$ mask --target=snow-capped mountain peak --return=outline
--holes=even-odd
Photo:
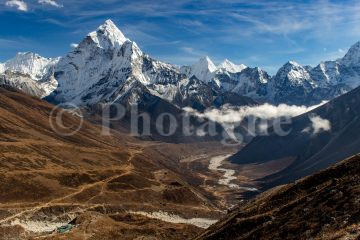
[[[1,63],[0,64],[0,74],[4,72],[5,70],[5,64]]]
[[[296,62],[294,61],[288,61],[284,66],[280,68],[275,77],[275,84],[278,85],[290,84],[291,85],[302,85],[306,81],[311,81],[311,78],[309,74],[304,67],[303,67]]]
[[[115,25],[111,20],[107,20],[104,24],[99,27],[96,31],[92,32],[71,52],[61,59],[57,65],[55,74],[59,85],[57,92],[57,97],[56,101],[71,101],[78,104],[91,103],[102,100],[109,97],[116,88],[109,87],[109,85],[118,85],[126,80],[133,71],[136,76],[142,70],[133,66],[138,64],[140,58],[143,54],[136,44],[136,43],[126,39],[119,29]]]
[[[206,82],[210,82],[213,77],[213,73],[217,70],[217,68],[210,58],[207,56],[200,58],[198,62],[193,65],[190,72],[189,77],[194,76],[200,80]]]
[[[124,42],[128,40],[124,35],[118,28],[111,20],[106,20],[105,23],[100,26],[99,26],[97,30],[90,33],[88,35],[98,46],[99,47],[106,49],[113,48],[120,48]]]
[[[206,56],[201,58],[200,58],[198,62],[195,66],[202,68],[206,68],[211,72],[217,71],[215,70],[217,69],[215,65],[212,61],[208,56]]]
[[[285,65],[293,66],[297,67],[301,67],[301,65],[296,62],[297,61],[292,60],[288,61]]]
[[[341,59],[341,63],[346,66],[350,66],[359,65],[360,63],[360,41],[356,43],[349,49],[349,50],[345,56]]]
[[[88,34],[79,45],[64,57],[55,59],[45,58],[33,53],[19,53],[15,58],[0,64],[0,84],[9,84],[33,95],[41,97],[49,96],[53,102],[72,102],[79,105],[88,105],[125,99],[131,93],[145,91],[180,106],[190,99],[186,96],[194,96],[195,102],[208,102],[207,107],[211,102],[209,97],[213,93],[232,93],[252,97],[256,100],[273,103],[312,104],[338,96],[360,85],[360,42],[353,45],[343,59],[324,62],[313,68],[300,65],[292,60],[283,65],[274,77],[270,77],[267,73],[259,68],[250,68],[243,65],[237,65],[226,59],[216,67],[208,56],[203,57],[191,66],[184,66],[180,68],[158,61],[143,53],[136,43],[126,38],[111,20],[107,20],[94,31]]]
[[[9,70],[14,72],[18,72],[30,75],[31,78],[35,80],[42,80],[43,76],[47,74],[50,68],[54,66],[59,60],[59,58],[44,58],[37,54],[29,52],[20,52],[12,59],[7,61],[3,66],[3,70]]]
[[[289,61],[280,68],[275,76],[271,80],[269,87],[270,99],[277,104],[279,103],[290,102],[293,104],[299,105],[303,103],[308,96],[312,93],[316,85],[310,75],[310,74],[305,68],[294,61]]]
[[[220,71],[224,70],[233,73],[240,72],[246,68],[248,67],[243,64],[237,65],[233,63],[227,59],[226,59],[216,67]]]
[[[153,90],[158,93],[162,97],[166,95],[167,90],[180,80],[184,76],[179,73],[178,69],[172,66],[153,59],[142,52],[136,43],[127,39],[113,36],[121,36],[112,22],[108,21],[84,39],[75,50],[63,58],[61,60],[57,66],[55,74],[59,84],[55,94],[55,101],[60,102],[68,101],[79,105],[90,104],[95,104],[101,101],[117,101],[130,94],[133,88],[141,87],[143,89]],[[111,40],[116,40],[116,44],[112,44]],[[132,104],[137,98],[133,97]],[[105,41],[97,41],[99,39]]]
[[[37,54],[29,52],[23,52],[17,54],[13,59],[9,60],[3,64],[0,64],[0,83],[9,85],[13,87],[17,88],[34,96],[43,97],[48,96],[57,86],[57,82],[53,76],[54,67],[58,62],[60,58],[44,58]]]

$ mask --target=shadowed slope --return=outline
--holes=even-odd
[[[328,240],[335,239],[359,239],[360,235],[360,178],[359,174],[360,170],[360,155],[356,155],[334,166],[313,175],[300,180],[294,183],[272,189],[243,204],[234,210],[225,218],[208,229],[200,236],[195,239],[217,239],[229,240],[252,239],[324,239]]]
[[[238,153],[231,157],[231,161],[242,164],[245,163],[261,163],[281,159],[295,159],[294,163],[288,168],[281,172],[271,177],[265,179],[268,187],[286,183],[308,175],[325,168],[335,163],[360,151],[360,121],[358,121],[360,114],[360,88],[358,88],[340,97],[309,112],[292,119],[292,124],[284,126],[285,131],[291,130],[290,134],[283,136],[277,135],[271,128],[269,136],[261,136],[257,137]],[[331,128],[327,131],[314,132],[314,123],[311,119],[315,117],[319,117],[324,120],[329,122]]]

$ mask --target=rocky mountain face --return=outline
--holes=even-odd
[[[359,239],[360,235],[360,216],[359,218],[360,200],[359,196],[360,190],[360,178],[359,174],[360,168],[360,156],[356,155],[334,166],[308,177],[287,185],[272,189],[259,195],[255,198],[249,201],[241,203],[238,207],[234,208],[226,217],[206,230],[199,236],[195,239],[210,240],[222,239],[224,240],[257,239],[336,239]]]
[[[268,92],[271,94],[270,98],[273,102],[278,103],[290,102],[299,105],[303,104],[304,98],[306,99],[310,92],[315,88],[315,84],[306,69],[295,62],[290,61],[280,68],[276,75],[271,80],[269,88],[272,89]]]
[[[215,99],[224,94],[252,97],[256,101],[277,104],[282,103],[302,105],[311,105],[326,100],[330,100],[349,91],[359,85],[360,65],[359,55],[360,49],[360,42],[351,47],[349,51],[342,60],[322,62],[314,68],[301,66],[292,60],[280,68],[276,75],[272,77],[260,68],[251,68],[244,65],[237,65],[226,59],[217,66],[207,57],[202,58],[192,66],[184,66],[180,68],[154,59],[142,52],[135,42],[127,39],[111,20],[108,20],[96,30],[88,34],[78,46],[64,57],[52,59],[48,59],[32,53],[19,53],[15,58],[0,65],[0,81],[5,84],[9,84],[33,95],[41,97],[48,97],[47,99],[58,103],[69,102],[82,106],[92,105],[101,102],[115,101],[122,98],[134,86],[133,82],[139,82],[152,94],[165,100],[179,107],[190,106],[200,110],[211,106]]]
[[[52,77],[45,81],[36,81],[28,75],[18,72],[14,72],[6,70],[3,74],[0,74],[0,84],[11,86],[23,91],[33,96],[40,97],[40,98],[45,97],[51,93],[56,87],[57,85],[57,81],[53,78]]]
[[[358,42],[352,46],[345,56],[339,61],[341,65],[348,67],[356,68],[360,63],[360,41]]]
[[[267,101],[268,91],[268,83],[271,78],[266,72],[257,67],[255,68],[246,68],[239,72],[234,73],[227,71],[217,71],[213,80],[213,84],[223,91],[235,93],[243,96],[247,96],[259,101],[263,102]]]

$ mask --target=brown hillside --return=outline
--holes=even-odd
[[[122,239],[151,236],[155,239],[183,239],[194,235],[199,228],[191,225],[171,224],[128,213],[132,211],[144,211],[149,212],[162,210],[189,218],[200,217],[219,217],[219,209],[207,199],[211,196],[186,179],[197,178],[189,171],[185,177],[177,161],[203,150],[193,149],[194,145],[178,145],[141,141],[113,130],[111,136],[100,136],[101,127],[84,121],[82,128],[74,136],[62,136],[53,131],[49,122],[49,115],[54,106],[46,102],[14,90],[8,87],[0,89],[0,239],[25,239],[36,236],[54,239],[58,235],[41,230],[43,226],[55,223],[66,223],[79,216],[79,228],[73,230],[74,235],[64,235],[66,239],[76,239],[87,234],[100,237],[95,239],[105,239],[104,236],[116,236]],[[67,112],[64,116],[66,126],[76,127],[80,118]],[[88,232],[84,235],[81,224],[105,225],[109,226],[90,229],[83,227]],[[216,151],[218,147],[211,147]]]

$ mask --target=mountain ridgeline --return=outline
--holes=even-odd
[[[100,102],[110,102],[127,97],[129,104],[136,104],[139,98],[133,88],[146,89],[151,94],[179,107],[189,106],[201,110],[214,106],[214,101],[219,105],[219,96],[233,104],[233,98],[249,97],[258,102],[267,102],[275,104],[283,103],[301,105],[311,105],[326,100],[330,100],[359,86],[360,66],[360,42],[352,46],[344,58],[334,61],[326,61],[313,68],[308,66],[304,67],[291,60],[280,68],[276,75],[272,77],[263,70],[257,67],[253,68],[242,65],[237,65],[227,60],[217,66],[207,57],[202,58],[192,66],[184,66],[180,68],[154,59],[141,51],[135,42],[126,38],[110,19],[108,20],[96,30],[90,33],[66,56],[52,59],[44,58],[34,53],[20,53],[14,58],[0,65],[0,83],[7,84],[39,97],[50,99],[57,103],[71,102],[80,106],[94,105]],[[248,104],[245,98],[241,104]],[[225,101],[220,104],[230,103]],[[131,92],[132,96],[127,95]]]

